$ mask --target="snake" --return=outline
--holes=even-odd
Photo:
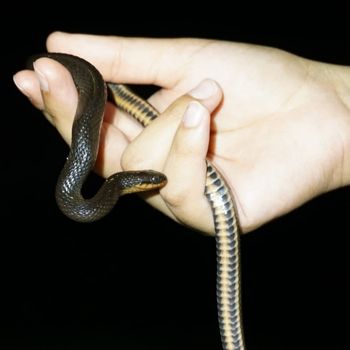
[[[44,53],[30,57],[28,64],[29,68],[33,68],[33,62],[40,57],[50,58],[60,63],[68,70],[71,75],[78,93],[78,103],[72,127],[72,134],[70,151],[63,168],[58,178],[55,194],[57,205],[63,213],[71,219],[80,222],[91,222],[101,219],[112,210],[120,196],[130,193],[157,190],[166,185],[167,179],[165,175],[154,170],[124,171],[118,172],[108,177],[97,192],[92,198],[84,198],[82,194],[82,187],[89,174],[93,170],[97,156],[101,129],[107,97],[119,108],[132,116],[146,128],[160,114],[152,105],[136,94],[127,86],[122,84],[106,83],[100,73],[92,64],[81,58],[73,55],[62,53]],[[216,292],[218,320],[222,346],[223,350],[245,350],[245,343],[243,329],[241,292],[240,253],[240,231],[237,212],[233,195],[224,177],[209,159],[206,159],[206,179],[204,189],[204,193],[210,205],[215,228],[217,273],[216,280]]]

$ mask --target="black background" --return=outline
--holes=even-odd
[[[147,206],[134,196],[122,198],[111,215],[99,223],[82,225],[69,221],[58,211],[54,199],[55,182],[68,150],[57,133],[15,88],[11,76],[23,66],[28,55],[45,50],[45,39],[50,32],[57,29],[85,33],[168,37],[189,36],[214,38],[247,42],[278,47],[312,59],[350,65],[350,51],[346,32],[341,29],[330,32],[327,23],[307,26],[277,24],[268,26],[262,21],[255,23],[253,19],[237,22],[239,15],[214,25],[209,19],[195,20],[193,16],[182,16],[175,19],[137,18],[126,19],[119,15],[96,14],[96,18],[72,15],[52,16],[29,13],[27,17],[17,18],[13,25],[2,27],[1,98],[2,103],[1,150],[1,204],[0,273],[1,279],[0,320],[1,324],[0,349],[193,349],[220,349],[215,306],[215,253],[214,240],[179,226]],[[244,321],[248,349],[350,349],[348,336],[349,260],[347,240],[350,190],[345,188],[320,197],[295,211],[242,238],[243,289]]]

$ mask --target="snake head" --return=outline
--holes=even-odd
[[[166,185],[167,179],[165,175],[159,172],[151,170],[145,170],[143,171],[127,171],[119,173],[118,174],[120,178],[119,184],[121,189],[121,193],[122,195],[131,193],[149,191],[160,188]]]

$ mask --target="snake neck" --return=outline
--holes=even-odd
[[[108,214],[114,207],[120,195],[120,189],[111,179],[107,179],[97,193],[91,198],[84,198],[81,193],[84,180],[83,178],[79,178],[78,184],[77,179],[72,172],[65,172],[65,168],[69,168],[71,164],[74,168],[74,163],[70,164],[66,164],[57,182],[56,189],[56,201],[60,209],[66,216],[75,221],[80,222],[90,222],[98,220]]]

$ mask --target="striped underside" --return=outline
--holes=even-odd
[[[239,230],[232,197],[230,191],[223,178],[208,160],[207,162],[207,172],[205,192],[212,209],[215,227],[216,241],[217,267],[217,305],[220,331],[223,348],[225,350],[244,350],[244,344],[241,312],[240,275]]]
[[[111,83],[107,85],[112,93],[111,96],[118,107],[132,116],[137,120],[144,126],[148,126],[152,120],[156,118],[159,114],[157,110],[152,106],[134,93],[127,87],[123,85]]]

